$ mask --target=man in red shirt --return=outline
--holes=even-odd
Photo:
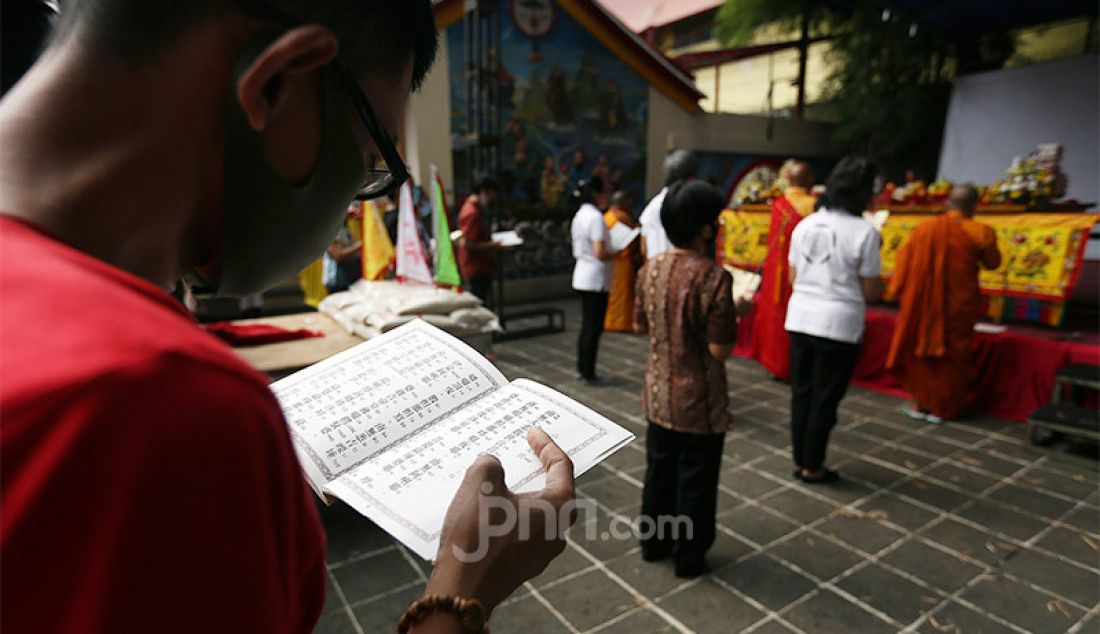
[[[493,241],[483,212],[490,208],[497,189],[497,183],[488,177],[478,183],[476,191],[468,196],[460,209],[458,217],[458,227],[463,235],[459,242],[458,258],[461,274],[465,278],[468,291],[483,301],[487,301],[490,294],[494,269],[494,251],[499,250],[499,244]]]
[[[341,223],[349,200],[384,195],[407,177],[388,131],[398,126],[406,99],[432,65],[437,38],[428,0],[209,0],[83,0],[63,5],[61,30],[38,62],[0,103],[0,533],[0,630],[7,632],[311,632],[322,607],[326,573],[324,536],[288,437],[285,421],[264,379],[196,325],[165,291],[186,275],[230,297],[256,292],[294,273],[324,250]],[[519,509],[525,497],[508,494],[499,461],[485,456],[472,465],[446,517],[440,551],[425,593],[449,598],[423,604],[411,632],[458,632],[459,614],[478,602],[488,612],[521,582],[537,574],[564,547],[559,534],[524,542],[511,533],[492,539],[485,559],[463,563],[454,548],[472,552],[479,543],[478,514],[486,489]],[[532,430],[529,443],[548,469],[547,488],[536,496],[558,510],[573,496],[572,464],[545,434]]]

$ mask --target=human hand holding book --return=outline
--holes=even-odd
[[[577,476],[632,440],[634,435],[602,416],[550,388],[520,378],[510,383],[494,366],[461,341],[421,321],[414,321],[271,385],[284,410],[294,443],[307,478],[318,494],[339,497],[425,559],[437,558],[447,509],[467,475],[467,469],[482,454],[493,454],[503,468],[503,483],[512,494],[540,492],[547,487],[547,470],[528,444],[527,435],[531,427],[542,429],[571,460]]]

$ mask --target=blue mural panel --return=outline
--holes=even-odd
[[[501,52],[504,105],[501,122],[504,131],[501,181],[507,195],[522,215],[546,218],[565,217],[574,210],[568,208],[568,194],[577,180],[597,173],[607,184],[607,189],[621,188],[631,192],[639,202],[644,196],[648,83],[595,39],[561,7],[549,2],[550,20],[533,30],[546,33],[540,37],[529,37],[516,21],[526,19],[522,9],[517,16],[511,2],[506,2],[501,22]],[[447,30],[453,138],[456,165],[460,165],[461,136],[469,116],[463,70],[463,27],[460,21]],[[456,190],[467,191],[462,174],[456,173]]]

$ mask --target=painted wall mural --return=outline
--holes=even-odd
[[[506,3],[501,22],[501,50],[503,93],[502,125],[504,132],[501,183],[510,202],[505,205],[524,220],[564,219],[574,211],[568,208],[568,194],[578,179],[596,174],[602,177],[608,190],[622,187],[641,200],[644,195],[648,83],[595,39],[562,8],[549,1],[514,0]],[[462,134],[468,113],[463,68],[463,28],[461,22],[448,28],[449,72],[456,165],[461,165]],[[467,191],[468,183],[456,182],[457,191]],[[456,179],[463,177],[456,168]]]

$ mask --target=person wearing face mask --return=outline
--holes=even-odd
[[[707,246],[715,241],[718,217],[724,206],[723,195],[713,186],[701,180],[671,184],[662,205],[661,222],[673,246],[647,263],[638,274],[634,308],[634,331],[649,336],[651,353],[647,361],[642,404],[648,423],[646,438],[646,467],[641,514],[659,527],[664,517],[685,516],[692,520],[690,535],[653,534],[641,540],[642,559],[653,562],[673,556],[676,576],[695,577],[706,571],[704,557],[715,538],[717,488],[725,434],[730,428],[725,363],[736,341],[736,312],[731,289],[732,277],[707,254]]]
[[[0,504],[0,630],[312,633],[325,601],[325,537],[277,402],[263,377],[203,330],[167,292],[183,277],[193,288],[232,298],[259,292],[291,276],[321,255],[341,226],[349,200],[381,197],[404,183],[407,171],[392,141],[410,91],[420,84],[434,61],[437,39],[430,0],[85,0],[63,3],[59,31],[38,61],[0,102]],[[494,538],[480,561],[463,561],[455,548],[473,552],[480,542],[478,514],[488,490],[514,513],[526,497],[508,493],[500,461],[484,455],[469,468],[446,516],[441,546],[424,594],[402,621],[406,632],[455,632],[476,627],[519,584],[539,573],[565,546],[560,534]],[[559,511],[573,496],[572,464],[547,435],[532,429],[528,442],[547,470],[547,487],[530,495]]]
[[[484,302],[490,298],[494,268],[494,251],[499,250],[500,245],[492,240],[488,225],[485,219],[485,213],[491,206],[498,187],[493,179],[486,177],[479,181],[474,192],[467,197],[460,209],[457,220],[458,228],[462,233],[462,237],[458,240],[458,260],[460,271],[466,282],[467,290]]]

